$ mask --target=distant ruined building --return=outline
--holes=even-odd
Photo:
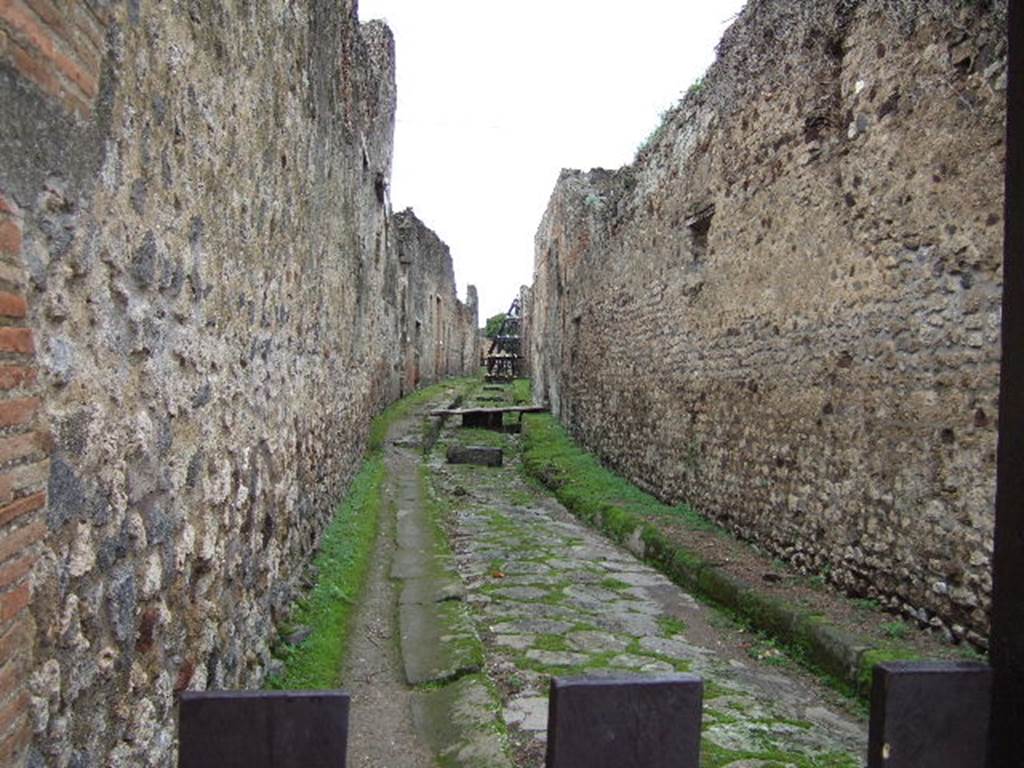
[[[359,24],[354,1],[191,3],[15,0],[0,8],[0,766],[174,766],[174,693],[182,689],[258,687],[266,676],[275,624],[362,456],[370,419],[385,404],[420,384],[477,369],[475,290],[465,305],[457,299],[448,249],[409,212],[391,216],[388,199],[395,103],[393,39],[384,24]]]
[[[536,270],[529,316],[535,398],[547,402],[580,441],[610,465],[665,500],[687,503],[762,548],[857,595],[865,595],[956,637],[985,645],[990,599],[999,358],[1006,67],[1006,4],[937,2],[930,0],[751,0],[719,45],[718,60],[641,149],[634,164],[615,171],[563,171],[536,236]]]

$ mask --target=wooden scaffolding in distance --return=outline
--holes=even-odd
[[[498,332],[493,338],[485,359],[486,373],[485,380],[490,381],[509,381],[521,377],[524,370],[522,348],[522,309],[518,296],[512,303]]]

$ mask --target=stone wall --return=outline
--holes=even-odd
[[[370,417],[403,390],[402,317],[405,302],[442,297],[440,324],[450,330],[470,321],[455,299],[450,262],[426,264],[414,280],[403,279],[387,199],[395,104],[392,37],[384,25],[358,23],[355,0],[212,2],[10,0],[0,10],[0,764],[43,766],[173,766],[175,690],[258,686],[266,674],[275,622],[293,597],[293,585],[359,463]],[[453,359],[437,375],[460,373]]]
[[[642,147],[634,164],[616,171],[562,172],[538,232],[530,337],[536,391],[582,441],[611,465],[666,500],[686,501],[746,539],[855,594],[868,595],[949,633],[984,644],[989,606],[997,409],[1005,62],[1005,5],[885,0],[844,1],[752,0],[722,39],[717,62]]]
[[[469,286],[465,305],[457,299],[454,271],[448,246],[436,234],[420,221],[410,208],[394,215],[394,230],[400,270],[402,353],[404,363],[403,392],[411,391],[422,384],[455,375],[475,373],[478,302],[476,288]]]

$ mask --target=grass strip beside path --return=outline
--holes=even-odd
[[[307,627],[312,631],[302,643],[292,646],[281,641],[275,649],[275,655],[285,663],[285,671],[267,680],[266,688],[282,690],[317,690],[334,688],[339,685],[348,644],[351,621],[364,586],[376,540],[386,474],[383,448],[391,426],[408,415],[413,409],[439,397],[454,387],[465,388],[472,380],[461,379],[436,384],[418,391],[392,404],[375,418],[371,424],[366,455],[363,464],[322,537],[319,552],[314,560],[317,576],[316,586],[296,603],[287,626],[282,628],[283,636],[298,627]]]

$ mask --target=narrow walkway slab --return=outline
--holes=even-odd
[[[421,453],[412,443],[398,439],[387,456],[388,482],[396,503],[396,547],[390,571],[399,589],[397,604],[402,666],[406,683],[414,688],[409,703],[413,722],[423,741],[429,744],[441,766],[457,768],[509,768],[497,716],[499,705],[495,690],[483,673],[483,647],[464,600],[467,594],[444,536],[432,516],[430,500],[426,498]],[[418,430],[419,421],[405,425],[406,429]]]

